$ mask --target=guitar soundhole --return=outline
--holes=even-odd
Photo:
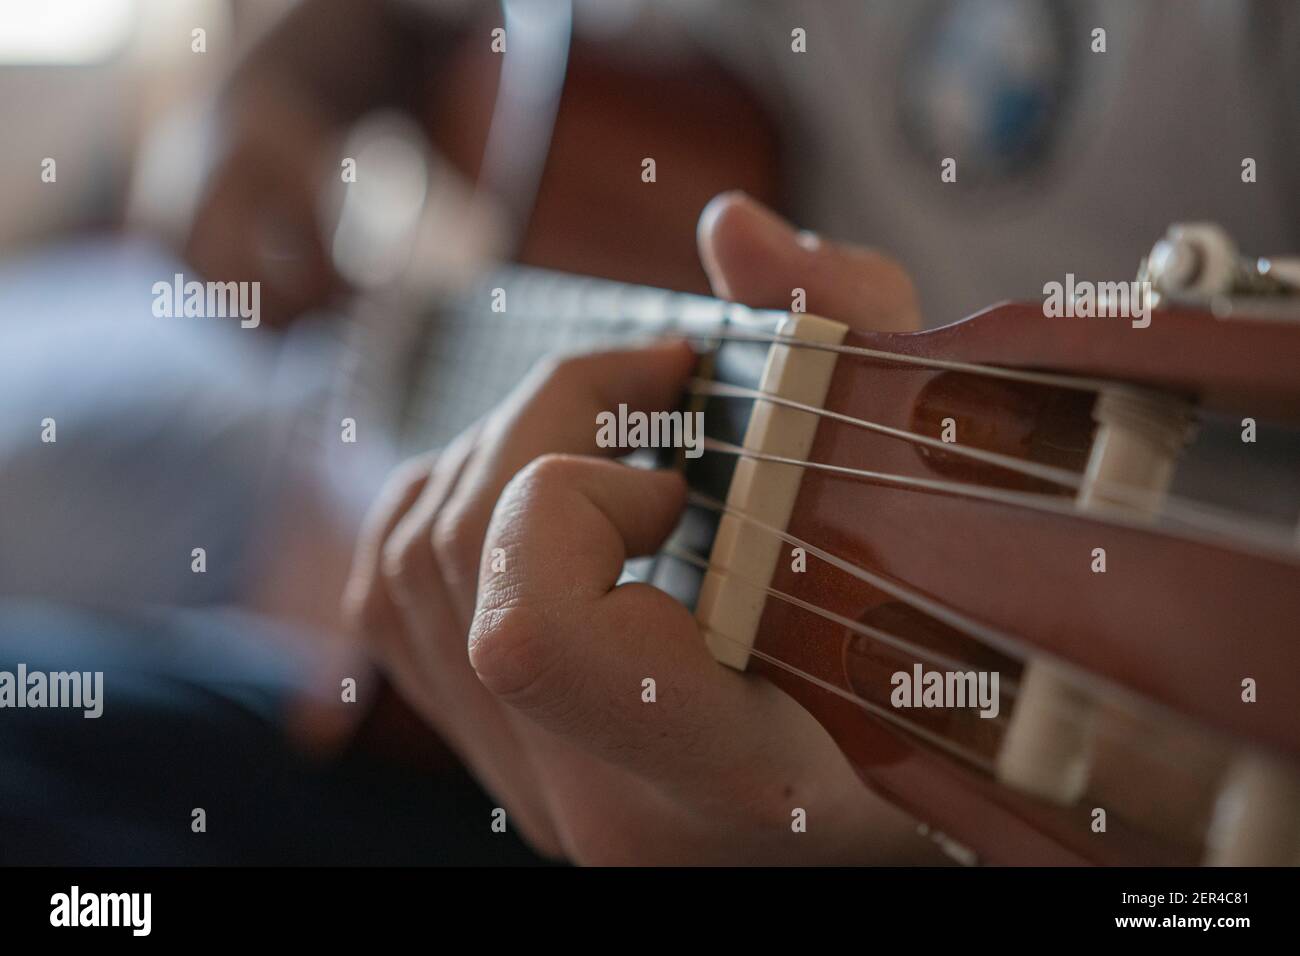
[[[1022,672],[1020,663],[981,644],[949,626],[897,601],[870,607],[859,619],[863,624],[906,641],[924,653],[912,653],[856,631],[847,632],[842,649],[845,685],[856,695],[896,717],[905,730],[919,727],[923,734],[940,737],[959,752],[981,762],[994,760],[1014,705],[1014,690]],[[927,675],[938,672],[946,687],[976,689],[963,700],[950,694],[936,707],[933,688],[930,696],[925,694],[925,684],[936,679]],[[920,693],[915,690],[918,664],[921,669]],[[997,694],[993,695],[993,673],[997,675]]]

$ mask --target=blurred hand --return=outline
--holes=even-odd
[[[595,416],[620,404],[647,411],[673,408],[695,362],[687,344],[672,343],[574,358],[540,368],[499,408],[436,457],[411,461],[392,479],[359,545],[346,602],[352,624],[373,646],[397,685],[508,810],[509,819],[539,851],[584,863],[864,862],[929,858],[934,852],[905,816],[867,791],[822,726],[790,698],[761,678],[735,673],[712,660],[689,611],[662,591],[643,584],[615,585],[626,557],[655,552],[681,515],[686,489],[677,473],[635,470],[595,455]],[[918,321],[908,276],[886,257],[801,236],[746,198],[729,194],[712,202],[700,220],[699,239],[703,261],[718,294],[757,305],[789,307],[791,288],[806,289],[809,311],[865,327],[910,328]],[[807,811],[807,833],[791,832],[791,810]],[[655,678],[658,701],[642,703],[641,681]]]
[[[303,98],[289,95],[268,82],[255,96],[245,94],[223,119],[224,150],[206,177],[184,246],[184,257],[210,281],[257,281],[261,283],[261,318],[267,325],[283,325],[303,311],[325,305],[344,285],[333,267],[319,211],[330,129]]]

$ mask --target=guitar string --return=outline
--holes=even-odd
[[[954,608],[927,596],[907,585],[857,565],[814,544],[799,538],[700,492],[691,489],[688,493],[688,503],[719,514],[732,516],[805,551],[844,573],[849,575],[933,618],[1023,663],[1029,663],[1033,657],[1050,659],[1057,670],[1067,674],[1078,687],[1100,697],[1121,697],[1136,709],[1150,709],[1154,705],[1118,685],[1103,679],[1055,655],[1026,647],[1023,640],[971,618]]]
[[[684,332],[676,326],[687,320],[682,315],[665,318],[667,332],[687,339],[709,343],[730,341],[771,344],[838,353],[884,361],[959,372],[1082,391],[1125,393],[1142,396],[1161,395],[1157,390],[1109,380],[1053,373],[1033,372],[993,365],[929,358],[877,349],[816,342],[777,334],[721,332]],[[1300,561],[1295,530],[1188,499],[1168,495],[1160,496],[1162,517],[1195,530],[1228,539],[1292,562]],[[759,391],[764,400],[828,417],[894,437],[930,446],[1073,489],[1080,487],[1081,479],[1072,472],[964,446],[937,442],[934,438],[806,405]],[[1150,490],[1113,482],[1103,482],[1098,486],[1124,503],[1145,508],[1156,496]],[[564,317],[560,321],[581,325],[583,318]],[[727,390],[756,391],[711,382]],[[1139,526],[1135,519],[1129,524]]]
[[[1151,391],[1105,380],[1052,375],[940,360],[931,360],[848,346],[829,347],[822,343],[814,343],[783,336],[724,335],[703,338],[726,338],[778,342],[801,347],[888,360],[934,368],[940,368],[1045,385],[1097,391],[1107,390],[1143,394]],[[1196,503],[1165,497],[1164,502],[1164,516],[1185,522],[1197,529],[1235,538],[1243,534],[1243,521],[1236,515],[1217,513],[1207,508],[1198,508]],[[1097,520],[1097,514],[1082,513],[1072,506],[1064,506],[1060,499],[1051,496],[999,491],[965,483],[945,482],[928,482],[929,488],[970,495],[980,495],[1014,505],[1029,505],[1091,520]],[[739,397],[762,398],[810,412],[828,417],[904,440],[929,439],[918,443],[933,444],[934,440],[923,436],[823,409],[807,406],[764,392],[695,379],[692,384],[703,384],[706,390],[714,385],[722,386],[718,391],[731,391]],[[1016,471],[1076,489],[1081,482],[1071,473],[1060,470],[1056,474],[1033,467],[1037,463],[1027,463],[1014,459],[1001,462],[994,452],[967,456],[982,457],[991,463],[1004,465],[1013,462]],[[1282,557],[1294,562],[1297,558],[1291,536],[1282,539],[1273,526],[1261,525],[1250,543],[1271,553],[1280,551]],[[882,481],[920,486],[924,480],[909,481],[906,476],[877,473],[772,456],[758,455],[758,457],[806,467],[823,467],[829,470]],[[1153,706],[1128,692],[1067,664],[1082,685],[1090,685],[1103,694],[1126,698],[1140,709],[1150,710]],[[1112,482],[1104,485],[1105,489],[1120,498],[1127,497],[1144,505],[1150,502],[1151,492],[1129,486],[1118,487]],[[1125,520],[1121,512],[1104,515],[1104,519],[1144,530],[1153,530],[1149,524],[1135,520]],[[1079,717],[1071,710],[1061,708],[1056,701],[1051,701],[1048,710],[1076,725]],[[1004,653],[1014,647],[1013,643],[989,642]],[[824,560],[832,556],[804,543],[807,549]],[[1156,754],[1159,761],[1177,769],[1177,763]],[[731,453],[749,454],[748,450],[729,445]],[[1028,661],[1027,655],[1011,650],[1012,655],[1023,661]],[[781,533],[750,518],[770,533]],[[910,603],[914,607],[929,600],[915,594],[921,601]],[[704,505],[702,498],[693,494],[694,504]],[[727,443],[715,443],[713,450],[718,451]],[[722,513],[729,513],[726,505],[719,505]],[[747,518],[743,513],[731,511],[738,517]],[[815,607],[809,606],[807,610],[820,613]],[[706,439],[706,450],[713,441]],[[1154,529],[1158,533],[1169,533],[1161,529]],[[932,615],[943,621],[944,615]],[[957,628],[970,633],[958,623]],[[888,594],[889,588],[880,588]],[[917,607],[925,613],[927,608]]]
[[[722,566],[710,563],[707,559],[682,547],[670,543],[661,548],[662,552],[705,571],[712,570],[727,575],[730,580],[736,581],[851,630],[868,638],[903,652],[925,658],[954,671],[973,669],[974,664],[922,646],[897,635],[852,619],[788,593],[736,574]],[[1000,688],[1005,690],[1009,697],[1015,697],[1020,689],[1017,681],[1009,679],[1000,681]]]
[[[683,548],[668,543],[662,552],[704,571],[715,571],[797,607],[902,650],[909,650],[932,659],[941,660],[946,656],[912,644],[904,639],[870,627],[782,591],[758,584]],[[759,650],[748,643],[729,637],[714,629],[701,626],[702,631],[720,637],[794,675],[856,703],[873,713],[878,713],[912,731],[912,723],[864,698],[794,666],[783,659]],[[1053,718],[1060,724],[1074,728],[1082,728],[1095,735],[1099,733],[1097,726],[1089,717],[1080,717],[1076,708],[1065,706],[1054,697],[1035,703],[1039,713]],[[1118,739],[1111,733],[1106,737],[1112,749],[1121,749],[1136,754],[1151,763],[1161,764],[1177,776],[1188,776],[1181,761],[1160,751],[1135,747],[1131,738]],[[999,700],[1014,708],[1019,692],[1019,681],[999,679]],[[924,737],[934,743],[937,736],[948,742],[945,749],[960,751],[962,746],[933,731],[926,731]],[[980,670],[975,664],[948,658],[950,668],[957,671]],[[980,755],[966,758],[985,766],[997,778],[996,765]],[[1160,721],[1157,714],[1150,722],[1157,725]],[[1148,712],[1152,705],[1139,701]]]
[[[1031,654],[1020,647],[1018,639],[979,625],[971,627],[972,622],[958,611],[902,585],[853,564],[763,523],[742,512],[692,490],[690,494],[691,503],[720,513],[731,514],[787,541],[849,574],[976,639],[987,643],[1010,656],[1027,664]],[[1120,686],[1098,678],[1071,664],[1066,664],[1053,657],[1059,666],[1068,671],[1076,682],[1098,696],[1117,699],[1131,710],[1144,713],[1156,709],[1163,715],[1163,710]],[[731,453],[805,467],[818,467],[818,463],[752,453],[734,446],[725,446]],[[1053,705],[1049,709],[1073,723],[1078,723],[1071,713]],[[1003,493],[972,486],[980,496],[1001,497]],[[1045,496],[1044,506],[1056,507],[1052,498]],[[1066,508],[1063,513],[1081,517],[1079,512]],[[865,473],[874,477],[894,478],[899,476],[878,476],[873,473]],[[825,466],[833,470],[843,470],[838,466]],[[1005,493],[1024,498],[1023,493]],[[705,447],[708,451],[711,440],[706,439]],[[951,483],[925,482],[942,485]]]
[[[1030,509],[1078,519],[1090,523],[1111,525],[1150,533],[1163,538],[1181,538],[1198,543],[1229,544],[1239,551],[1247,548],[1300,567],[1300,552],[1296,551],[1290,538],[1255,532],[1253,537],[1243,536],[1239,522],[1211,515],[1165,515],[1188,527],[1162,527],[1115,509],[1081,510],[1072,500],[1053,495],[988,487],[970,483],[920,478],[893,473],[875,471],[759,452],[706,436],[702,442],[703,451],[807,468],[879,484],[894,485],[908,489],[963,496],[1024,509]]]
[[[1178,725],[1179,721],[1170,717],[1164,707],[1047,652],[1032,652],[1024,648],[1021,641],[967,618],[958,611],[918,593],[906,586],[854,564],[699,492],[690,491],[687,498],[691,505],[734,517],[805,550],[813,556],[973,638],[1026,665],[1034,655],[1051,660],[1056,671],[1068,675],[1075,687],[1131,715],[1141,715],[1149,725]],[[1148,761],[1162,764],[1176,774],[1185,775],[1185,768],[1172,756],[1149,748],[1138,750],[1130,740],[1111,737],[1112,745],[1139,754]],[[1053,698],[1038,705],[1043,712],[1071,726],[1095,730],[1089,719]],[[823,616],[834,612],[809,604],[805,609]],[[778,667],[786,663],[767,654]],[[706,561],[710,570],[726,571]],[[837,687],[835,692],[843,696],[849,692]],[[808,674],[820,686],[826,682]]]
[[[865,347],[815,341],[777,334],[728,332],[713,334],[695,332],[679,333],[670,330],[668,334],[678,334],[685,339],[704,342],[723,341],[752,342],[781,345],[872,359],[894,364],[912,365],[932,369],[960,372],[1013,381],[1088,392],[1116,391],[1136,395],[1160,395],[1157,390],[1106,379],[1059,373],[1036,372],[989,364],[940,359]]]
[[[1296,552],[1296,538],[1291,529],[1192,500],[1110,481],[1101,481],[1096,486],[1112,501],[1143,509],[1158,503],[1161,517],[1201,532],[1223,537],[1292,559],[1300,559]],[[1083,485],[1081,477],[1076,473],[954,443],[946,443],[928,436],[788,399],[770,392],[693,378],[688,390],[693,394],[767,402],[823,417],[906,441],[978,460],[1028,476],[1077,490]],[[1084,515],[1077,507],[1064,507],[1062,511]],[[1144,527],[1151,527],[1150,522],[1133,521]],[[1045,502],[1056,496],[1038,495]],[[969,488],[984,487],[966,483]]]
[[[924,435],[792,400],[771,392],[702,379],[694,377],[688,385],[688,392],[696,395],[754,400],[758,400],[827,418],[884,435],[975,460],[1076,490],[1082,485],[1082,477],[1075,472],[969,446],[946,442]]]
[[[814,343],[779,335],[715,334],[706,335],[684,335],[680,337],[713,343],[723,340],[777,344],[854,355],[903,364],[970,373],[1007,380],[1087,391],[1122,391],[1150,394],[1150,390],[1106,380],[1066,375],[1028,372],[998,366],[930,359],[882,350]],[[883,719],[912,730],[920,736],[931,738],[931,742],[943,749],[956,752],[967,761],[986,766],[988,761],[978,755],[963,754],[957,746],[920,728],[914,728],[905,720],[795,667],[718,632],[712,631],[719,638],[747,648],[752,654],[793,675],[842,697],[848,697],[856,704],[876,713]],[[1081,684],[1098,684],[1108,693],[1115,689],[1081,671]],[[739,518],[762,525],[740,512],[729,511]],[[716,509],[728,514],[725,506],[712,502]],[[765,529],[784,538],[784,534],[771,528]],[[1024,659],[1024,654],[1011,650],[1012,655]],[[1044,474],[1033,475],[1051,481],[1051,477]],[[696,499],[695,504],[708,507],[703,500]],[[808,547],[816,556],[820,549]],[[823,559],[834,557],[822,552]],[[999,648],[1007,652],[1007,644]],[[1071,710],[1069,717],[1077,719]],[[837,560],[829,560],[834,567]],[[1075,486],[1071,480],[1066,486]],[[946,615],[936,615],[942,620]],[[1069,508],[1071,514],[1079,514]],[[889,588],[880,588],[888,593]]]
[[[684,338],[713,343],[720,341],[737,341],[787,345],[793,347],[846,354],[903,364],[968,373],[1014,381],[1085,391],[1125,391],[1138,394],[1153,394],[1152,390],[1108,380],[1069,375],[1029,372],[997,366],[926,358],[876,349],[811,342],[779,335],[720,333],[706,334],[682,334],[680,329],[670,330]],[[773,665],[820,686],[838,695],[854,698],[842,689],[829,684],[786,663],[756,650],[750,649],[757,657],[769,660]],[[692,493],[693,503],[699,506],[712,508],[750,522],[788,541],[790,536],[764,525],[747,515]],[[805,543],[806,549],[855,576],[861,576],[834,556]],[[1009,643],[998,635],[990,643],[1007,653],[1024,659],[1025,655],[1016,648],[1013,640]],[[1107,692],[1115,689],[1083,672],[1078,672],[1081,684],[1100,684]],[[907,725],[895,715],[875,708],[884,720]],[[958,485],[951,490],[969,494],[979,486],[964,488]],[[817,467],[816,463],[787,460],[788,464],[801,464],[806,467]],[[934,742],[945,749],[953,749],[947,741],[940,738]],[[901,476],[875,475],[871,477],[883,479],[905,479]],[[714,631],[721,638],[741,646],[740,642]],[[987,640],[991,635],[985,628],[978,628]],[[949,615],[942,613],[934,616],[941,620],[949,619]],[[894,589],[888,586],[879,589],[890,594]],[[854,699],[860,705],[870,705],[870,702]],[[899,592],[894,595],[910,603]],[[1069,513],[1079,515],[1072,509],[1068,509]],[[926,599],[921,598],[921,603],[929,603]],[[823,466],[834,470],[837,466]],[[860,476],[867,476],[872,474],[863,472]],[[948,451],[953,451],[952,447],[944,447]],[[957,629],[963,629],[958,622]],[[856,569],[868,574],[864,569]],[[952,620],[945,620],[952,625]]]
[[[721,331],[697,331],[687,327],[687,322],[695,325],[712,324],[719,328],[736,328],[729,324],[718,326],[716,319],[694,318],[684,315],[656,316],[658,325],[653,334],[709,344],[729,341],[746,343],[773,344],[873,359],[890,363],[961,372],[1006,380],[1088,392],[1114,391],[1137,395],[1163,395],[1159,390],[1113,380],[1062,373],[1035,372],[991,364],[932,358],[887,350],[802,339],[777,333]],[[569,325],[598,324],[607,329],[615,329],[621,324],[634,324],[640,320],[628,315],[605,315],[600,319],[559,315],[531,315],[521,318],[516,314],[509,317],[516,320],[544,324],[557,322]],[[723,321],[730,323],[733,319],[728,315]],[[617,338],[611,333],[610,340]]]
[[[996,777],[996,767],[993,761],[903,717],[803,670],[785,661],[711,628],[701,628],[705,634],[714,636],[742,648],[751,655],[837,696],[845,699],[887,722],[895,725],[945,751],[980,768],[990,775]]]

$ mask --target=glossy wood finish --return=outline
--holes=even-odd
[[[823,472],[807,472],[788,533],[918,590],[987,625],[1189,717],[1199,725],[1300,758],[1300,644],[1300,567],[1294,559],[1245,553],[1224,544],[1170,537],[1156,528],[1107,525],[1086,514],[1054,514],[954,495],[900,488]],[[1180,388],[1232,409],[1258,404],[1289,418],[1298,410],[1291,370],[1300,367],[1300,329],[1275,323],[1225,324],[1200,314],[1156,315],[1151,329],[1135,330],[1104,319],[1048,320],[1032,305],[1000,307],[949,328],[911,335],[855,335],[851,344],[932,357],[1080,373]],[[1129,835],[1101,841],[1088,831],[1086,808],[1049,808],[993,783],[990,776],[884,725],[863,709],[761,660],[751,665],[801,701],[827,726],[871,785],[891,794],[937,828],[956,833],[993,861],[1195,862],[1198,850],[1189,843]],[[826,405],[850,415],[935,435],[944,414],[959,418],[958,434],[983,447],[1066,467],[1079,467],[1091,429],[1089,396],[842,356]],[[864,667],[858,638],[843,627],[782,602],[769,601],[757,647],[801,670],[888,706],[888,666]],[[780,564],[772,587],[986,667],[999,666],[985,649],[936,625],[863,582],[810,558],[806,574]],[[1041,491],[1039,483],[824,418],[810,459],[895,474]],[[900,713],[988,755],[994,730],[914,711]],[[1253,705],[1240,701],[1243,677],[1253,677],[1269,690]],[[1093,547],[1107,549],[1108,571],[1095,575],[1090,568]],[[1171,353],[1163,328],[1181,336],[1182,349]],[[1165,743],[1154,735],[1131,746],[1159,748]]]
[[[941,328],[911,334],[854,333],[846,343],[912,354],[1133,382],[1197,398],[1199,406],[1295,423],[1300,422],[1300,321],[1280,319],[1216,319],[1210,312],[1182,307],[1154,310],[1149,328],[1137,329],[1120,318],[1045,318],[1038,302],[1016,302],[995,305],[969,318]]]

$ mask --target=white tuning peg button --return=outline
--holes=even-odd
[[[1165,295],[1204,297],[1231,292],[1238,270],[1238,253],[1234,242],[1225,230],[1213,223],[1172,224],[1164,238],[1158,241],[1148,257],[1148,274],[1155,291]]]

